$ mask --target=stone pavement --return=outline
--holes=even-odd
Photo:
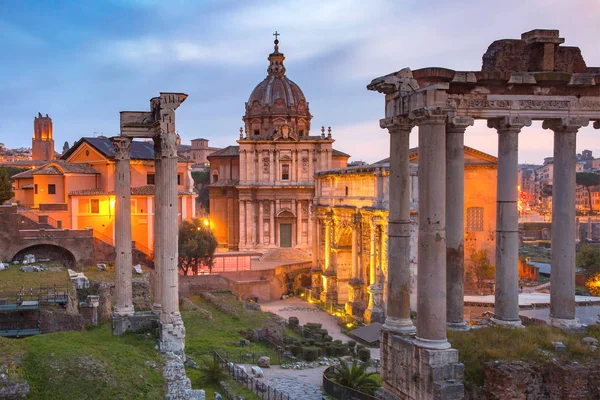
[[[291,400],[321,400],[322,373],[327,367],[325,366],[317,368],[302,370],[298,370],[282,369],[280,366],[276,365],[269,368],[263,368],[264,377],[259,379],[278,391],[288,394]],[[245,364],[246,371],[251,371],[252,364]]]

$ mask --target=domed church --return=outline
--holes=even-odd
[[[268,57],[267,77],[255,87],[245,105],[244,126],[240,131],[236,146],[230,146],[209,155],[211,180],[209,187],[211,224],[221,249],[255,251],[264,252],[276,248],[294,248],[312,254],[313,221],[312,216],[315,193],[314,172],[346,167],[349,155],[333,149],[331,130],[323,128],[316,134],[311,134],[311,116],[308,102],[300,87],[286,76],[285,57],[279,50],[279,41],[275,39],[274,50]]]

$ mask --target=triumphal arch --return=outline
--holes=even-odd
[[[493,323],[508,327],[520,327],[518,300],[518,246],[517,179],[518,134],[535,120],[543,121],[543,128],[553,132],[554,152],[551,289],[551,302],[549,324],[567,329],[579,326],[575,316],[575,198],[576,136],[578,129],[591,123],[600,130],[600,68],[587,67],[579,48],[563,46],[558,30],[534,30],[523,34],[520,39],[498,40],[492,43],[484,55],[480,71],[456,71],[438,67],[415,70],[405,69],[374,79],[366,88],[385,94],[385,116],[379,124],[390,132],[390,162],[389,253],[387,314],[381,339],[383,388],[379,395],[386,399],[457,399],[463,397],[463,366],[458,361],[458,353],[447,340],[446,328],[463,329],[464,241],[464,131],[477,119],[484,119],[498,134],[498,164],[496,230],[496,297]],[[416,125],[419,135],[419,219],[417,328],[410,319],[409,273],[410,219],[409,190],[409,133]]]

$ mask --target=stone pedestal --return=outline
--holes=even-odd
[[[159,347],[161,352],[171,352],[181,354],[184,352],[185,344],[185,328],[181,318],[172,318],[172,322],[160,322],[159,333]]]
[[[321,301],[326,302],[331,302],[337,305],[338,299],[337,284],[338,284],[337,280],[337,276],[334,272],[330,272],[326,271],[322,276],[323,284],[323,290],[321,293]]]
[[[427,349],[415,345],[415,339],[408,336],[395,335],[388,331],[382,330],[381,345],[382,367],[381,371],[383,386],[377,393],[377,398],[384,400],[457,400],[464,398],[464,387],[462,383],[464,372],[464,365],[458,361],[458,351],[454,349],[439,350]]]
[[[349,296],[348,301],[345,305],[346,314],[354,316],[362,317],[364,310],[365,312],[366,304],[363,302],[365,286],[364,283],[358,280],[354,280],[349,282],[348,287],[348,292]]]
[[[311,269],[311,288],[314,294],[320,294],[322,290],[322,276],[323,272],[320,267],[316,266]]]
[[[385,312],[383,308],[383,290],[380,286],[376,285],[372,285],[368,287],[369,301],[368,306],[364,313],[364,320],[366,324],[370,324],[376,322],[382,323],[382,324],[386,322],[385,316]]]
[[[134,315],[122,316],[111,314],[111,326],[113,334],[120,335],[126,332],[142,332],[151,330],[157,326],[159,317],[151,312],[136,312]]]

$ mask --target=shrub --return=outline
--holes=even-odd
[[[326,345],[324,348],[324,353],[326,357],[331,357],[335,356],[335,349],[334,347],[330,345]]]
[[[301,355],[302,351],[302,347],[297,345],[293,345],[291,346],[290,347],[290,352],[291,350],[293,356],[295,357],[299,357]]]
[[[356,346],[357,351],[358,350],[366,348],[366,346],[362,344],[358,343]]]
[[[326,342],[332,342],[333,338],[329,335],[325,335],[323,338]]]
[[[305,328],[309,329],[314,332],[316,332],[322,328],[322,324],[320,323],[307,323],[306,325],[305,323]]]
[[[337,339],[339,340],[335,340],[332,342],[336,345],[340,345],[342,344],[342,340],[341,340]]]
[[[302,352],[304,360],[309,361],[314,361],[318,358],[319,350],[317,347],[306,347],[302,349]]]
[[[358,357],[361,361],[366,362],[370,360],[370,350],[366,348],[362,348],[357,351],[357,353]]]
[[[199,368],[202,373],[202,380],[204,384],[218,385],[222,381],[226,379],[227,375],[223,370],[218,360],[213,359],[209,361],[205,360],[204,361],[203,365]]]
[[[296,317],[289,317],[288,322],[290,326],[290,327],[299,326],[299,319]]]
[[[334,345],[335,353],[336,356],[339,357],[343,356],[348,355],[348,350],[347,346],[341,345]]]
[[[350,349],[352,349],[356,346],[357,342],[353,340],[348,340],[347,344]]]

